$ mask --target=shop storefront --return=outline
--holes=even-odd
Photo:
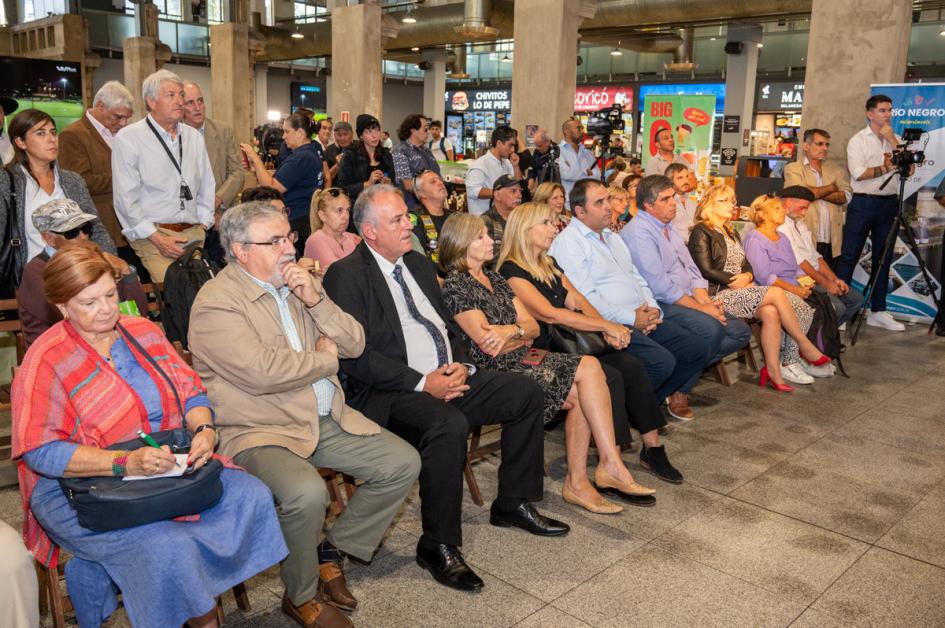
[[[751,155],[779,155],[789,160],[795,159],[802,138],[801,111],[803,106],[804,88],[803,82],[793,81],[771,82],[758,81],[755,108],[756,114],[753,119],[751,142]]]
[[[477,149],[486,149],[492,132],[496,127],[511,124],[511,90],[507,88],[497,88],[484,90],[458,90],[446,92],[446,109],[445,134],[459,153],[466,157],[475,156]]]

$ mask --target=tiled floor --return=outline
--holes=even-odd
[[[729,389],[705,378],[696,390],[697,421],[674,425],[664,439],[673,462],[688,476],[683,486],[666,485],[640,470],[635,454],[625,456],[639,480],[658,489],[656,508],[629,508],[618,516],[599,516],[576,510],[559,498],[565,462],[561,430],[546,435],[546,457],[550,472],[541,509],[571,524],[572,532],[566,538],[544,539],[488,525],[488,512],[465,498],[465,555],[487,584],[480,594],[455,593],[438,585],[414,563],[413,550],[420,530],[416,490],[372,564],[348,566],[349,583],[362,604],[352,618],[358,626],[801,626],[945,626],[945,339],[926,337],[924,328],[911,327],[901,335],[864,329],[858,346],[850,348],[844,359],[851,379],[820,380],[789,395],[759,390],[750,372],[740,372],[741,381]],[[282,587],[275,569],[251,580],[252,613],[242,614],[225,595],[228,627],[294,626],[278,610]],[[0,491],[0,517],[19,526],[18,498],[15,490]],[[494,459],[475,466],[486,499],[495,493],[496,467]],[[127,624],[120,611],[108,624]]]

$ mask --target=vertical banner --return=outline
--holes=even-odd
[[[644,170],[648,161],[657,151],[655,135],[663,129],[670,129],[674,134],[676,154],[681,156],[688,162],[700,181],[705,181],[708,177],[712,144],[712,136],[716,97],[712,95],[648,95],[644,97],[644,114],[643,136],[644,140],[643,161]]]
[[[933,282],[931,288],[922,276],[918,262],[901,237],[897,241],[892,254],[887,299],[887,307],[889,311],[927,322],[934,318],[936,312],[933,295],[941,291],[940,276],[942,254],[941,235],[945,226],[945,210],[935,197],[945,197],[945,83],[871,85],[871,94],[885,94],[893,100],[892,125],[897,135],[902,137],[904,129],[921,129],[923,133],[920,140],[909,145],[908,150],[919,150],[925,152],[925,161],[905,183],[905,214],[916,218],[913,227]],[[853,285],[862,289],[870,277],[872,242],[868,241],[853,277]],[[888,184],[898,191],[898,182],[894,179]],[[933,246],[928,246],[934,233],[938,235]]]

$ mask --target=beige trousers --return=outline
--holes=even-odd
[[[164,277],[167,269],[174,260],[174,258],[165,257],[149,239],[129,241],[130,245],[139,257],[151,276],[153,282],[160,283],[164,281]],[[185,242],[179,243],[182,247],[186,243],[196,240],[204,242],[206,231],[200,226],[195,226],[180,232],[162,228],[156,229],[161,234],[177,238],[185,238]]]

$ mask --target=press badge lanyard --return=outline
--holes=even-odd
[[[179,161],[175,159],[172,153],[159,133],[150,120],[146,116],[145,121],[157,139],[177,171],[181,177],[180,186],[180,211],[184,212],[184,200],[192,200],[192,194],[188,185],[183,177],[181,166],[183,160],[182,151],[183,139],[182,134],[178,134]]]

